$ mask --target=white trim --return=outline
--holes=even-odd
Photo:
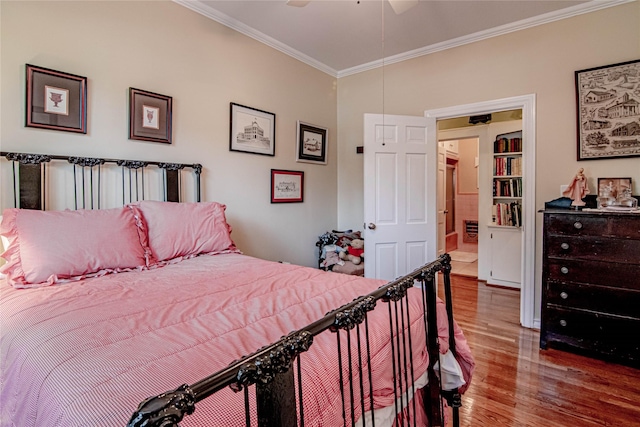
[[[237,20],[198,1],[190,0],[171,0],[174,2],[189,9],[256,40],[283,53],[336,78],[338,74],[336,70],[281,42]]]
[[[176,3],[267,45],[331,76],[339,78],[378,68],[387,65],[415,58],[494,37],[573,17],[632,2],[637,0],[594,0],[522,20],[420,48],[374,61],[338,71],[323,63],[219,11],[199,1],[191,0],[172,0]]]
[[[523,227],[524,237],[522,241],[521,301],[520,306],[520,321],[523,327],[533,328],[540,325],[540,319],[534,319],[535,307],[535,223],[536,216],[535,201],[535,191],[536,115],[536,98],[535,94],[520,96],[425,111],[425,116],[439,120],[471,115],[488,114],[493,112],[517,109],[522,109],[523,140],[527,142],[523,146],[523,178],[524,182],[523,195],[523,214],[524,220]],[[433,137],[427,140],[429,144],[437,144],[437,138]],[[436,179],[435,174],[432,179]]]
[[[449,49],[476,42],[494,37],[573,17],[611,7],[636,1],[637,0],[592,0],[592,1],[525,19],[445,41],[381,59],[338,71],[336,76],[339,78],[378,68],[384,66]]]

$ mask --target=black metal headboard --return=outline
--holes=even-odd
[[[191,170],[193,174],[193,201],[201,202],[201,189],[200,180],[202,165],[148,161],[67,156],[40,154],[0,152],[0,156],[11,162],[13,181],[13,207],[42,210],[47,209],[48,189],[47,177],[51,162],[62,161],[72,165],[72,177],[74,209],[100,209],[105,186],[110,185],[114,188],[114,181],[104,184],[103,173],[106,168],[119,169],[121,189],[111,188],[113,192],[120,191],[122,204],[145,200],[145,190],[156,183],[156,192],[161,194],[164,201],[178,202],[186,201],[182,183],[182,170]],[[150,174],[149,168],[155,168],[162,173],[158,183],[145,182],[145,176]]]

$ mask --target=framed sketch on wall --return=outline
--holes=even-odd
[[[327,145],[328,129],[299,121],[297,123],[297,139],[296,162],[302,162],[322,164],[327,164]]]
[[[304,171],[299,171],[281,170],[271,169],[271,203],[288,203],[303,202],[304,182]]]
[[[230,120],[230,151],[238,151],[264,155],[275,156],[275,114],[241,105],[235,103],[231,103]]]
[[[640,156],[640,60],[626,62],[582,70],[575,72],[577,107],[578,150],[577,160],[616,158]]]
[[[129,92],[129,139],[172,144],[172,97],[138,89],[130,88]]]
[[[87,115],[87,78],[71,74],[32,65],[26,63],[26,126],[79,133],[87,133],[86,119]]]

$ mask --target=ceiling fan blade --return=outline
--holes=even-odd
[[[303,7],[310,3],[310,0],[287,0],[287,5],[297,7]]]
[[[406,11],[418,4],[419,0],[388,0],[391,6],[396,14],[401,14]]]

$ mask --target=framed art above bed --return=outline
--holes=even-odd
[[[129,139],[136,140],[165,143],[171,144],[172,140],[172,97],[138,89],[130,88],[129,93]]]
[[[42,67],[26,64],[26,126],[40,128],[80,133],[87,133],[86,121],[87,111],[87,78]]]
[[[230,103],[230,151],[238,151],[271,156],[275,156],[275,114],[234,103]]]

